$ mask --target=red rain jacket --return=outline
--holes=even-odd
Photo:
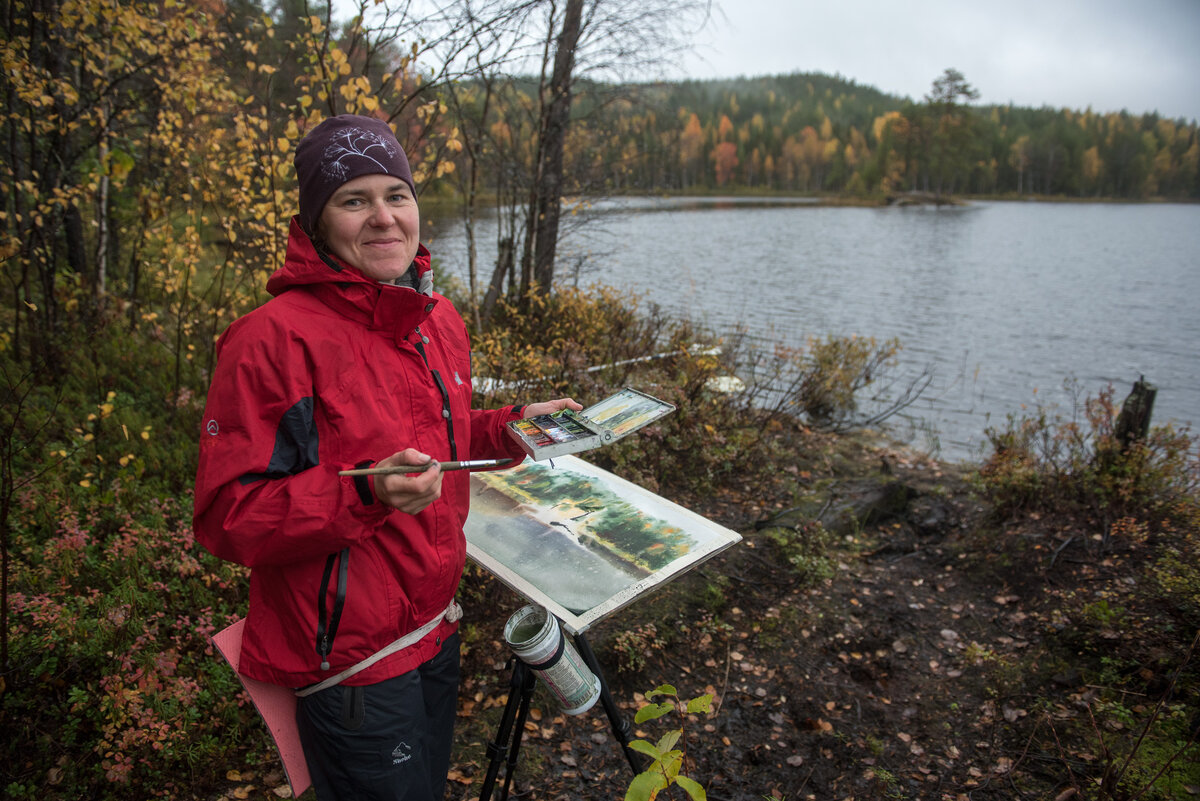
[[[472,411],[469,346],[465,325],[449,301],[431,291],[430,253],[421,246],[415,261],[424,291],[378,283],[330,257],[321,257],[293,220],[285,264],[267,283],[272,300],[233,323],[217,343],[218,358],[203,418],[193,524],[198,541],[219,557],[252,567],[249,608],[240,671],[253,678],[287,687],[301,687],[334,675],[437,616],[454,597],[465,561],[464,521],[469,507],[467,471],[445,472],[441,498],[415,516],[375,501],[367,482],[337,476],[338,471],[373,462],[411,446],[439,460],[523,457],[503,426],[520,415],[512,406],[492,411]],[[407,672],[435,655],[457,624],[443,622],[428,638],[347,679],[346,684],[370,684]]]

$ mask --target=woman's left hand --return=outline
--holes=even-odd
[[[528,418],[546,414],[550,414],[565,409],[570,409],[574,411],[581,411],[584,407],[579,403],[570,398],[559,399],[526,405],[523,411],[523,417]]]

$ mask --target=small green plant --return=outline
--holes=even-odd
[[[766,538],[774,544],[800,580],[811,585],[833,577],[836,573],[836,559],[833,555],[833,537],[818,520],[806,520],[791,528],[774,528],[766,530]]]
[[[888,770],[880,768],[874,768],[871,775],[874,781],[878,786],[882,792],[884,798],[893,799],[900,799],[904,797],[899,781],[895,774]]]
[[[654,623],[647,623],[628,630],[621,631],[614,638],[612,649],[617,655],[619,672],[637,672],[645,666],[647,654],[651,651],[662,648],[666,642],[658,635],[658,630]]]
[[[713,695],[706,694],[687,700],[680,699],[673,685],[661,685],[646,695],[647,701],[660,696],[666,700],[645,705],[636,712],[635,722],[639,724],[675,713],[679,720],[679,727],[668,731],[655,743],[640,739],[630,742],[631,748],[649,757],[652,761],[649,767],[634,778],[625,795],[625,801],[652,801],[664,790],[673,785],[682,788],[693,801],[705,801],[706,793],[701,784],[683,773],[686,759],[683,744],[688,715],[712,713]]]
[[[1123,607],[1110,605],[1106,599],[1101,599],[1085,606],[1083,610],[1084,614],[1092,618],[1099,624],[1106,627],[1111,626],[1125,616],[1126,611]]]

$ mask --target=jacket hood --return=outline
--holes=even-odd
[[[431,314],[438,301],[433,292],[431,255],[423,245],[419,245],[413,264],[416,270],[418,288],[379,283],[333,255],[319,253],[296,219],[292,217],[284,266],[271,275],[265,288],[275,297],[298,288],[306,288],[337,313],[359,321],[373,329],[389,330],[398,340],[412,332]]]

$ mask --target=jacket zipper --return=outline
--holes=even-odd
[[[414,342],[415,346],[433,377],[441,395],[443,404],[442,415],[446,423],[447,432],[451,453],[451,459],[458,459],[449,394],[440,372],[430,366],[424,347],[425,338],[418,327],[414,330],[419,338]]]
[[[316,634],[316,651],[322,660],[321,670],[330,670],[329,657],[343,610],[347,587],[349,547],[338,553],[329,555],[324,570],[319,592],[318,622]],[[326,603],[328,587],[335,563],[339,565],[332,616],[327,613]]]
[[[321,659],[321,670],[330,670],[329,657],[343,610],[347,587],[349,551],[348,546],[338,554],[331,554],[327,559],[321,583],[316,636],[316,650]],[[458,459],[449,394],[439,371],[430,366],[424,347],[425,340],[418,327],[415,331],[419,337],[414,343],[417,350],[432,375],[442,398],[442,415],[445,421],[452,459]],[[329,584],[335,563],[339,567],[332,615],[327,612],[326,601]]]

